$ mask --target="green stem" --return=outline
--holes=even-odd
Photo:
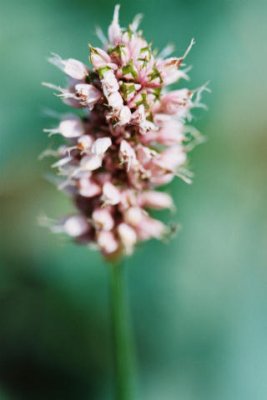
[[[110,266],[111,272],[111,296],[112,318],[113,331],[114,349],[115,378],[116,384],[116,400],[133,400],[133,383],[134,379],[133,374],[133,350],[128,309],[128,305],[126,299],[126,291],[124,275],[124,269],[122,264],[118,263]]]

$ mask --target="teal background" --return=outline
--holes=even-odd
[[[180,56],[193,36],[197,42],[186,61],[192,65],[190,87],[194,88],[209,80],[212,93],[204,98],[210,111],[197,113],[194,123],[209,139],[191,154],[192,168],[195,173],[194,183],[191,187],[176,179],[169,188],[175,199],[178,213],[170,217],[182,225],[181,232],[167,245],[152,241],[142,245],[127,262],[127,277],[138,359],[138,400],[263,400],[267,398],[267,236],[266,202],[267,190],[267,145],[266,78],[267,6],[265,1],[231,0],[178,0],[121,0],[121,20],[124,27],[138,11],[145,15],[142,26],[148,39],[161,49],[168,42],[174,42]],[[94,32],[96,24],[106,28],[111,19],[114,2],[105,0],[45,0],[0,0],[0,60],[1,79],[0,102],[1,227],[0,282],[0,399],[18,400],[67,399],[112,399],[113,385],[110,328],[108,271],[98,254],[52,234],[37,225],[37,216],[44,213],[52,217],[62,216],[72,208],[67,199],[43,178],[49,167],[49,162],[38,162],[37,157],[49,142],[42,129],[52,123],[43,112],[47,107],[60,111],[67,109],[40,82],[63,82],[61,73],[46,61],[51,51],[86,61],[88,56],[87,42],[99,44]]]

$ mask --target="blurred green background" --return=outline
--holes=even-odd
[[[121,23],[125,26],[138,11],[144,13],[143,27],[147,38],[160,48],[170,41],[174,43],[180,56],[193,36],[197,42],[186,61],[192,66],[190,87],[194,88],[209,80],[212,94],[204,97],[210,111],[197,113],[194,123],[207,137],[209,141],[192,152],[192,168],[195,173],[194,185],[189,186],[177,180],[169,187],[179,208],[175,219],[182,224],[182,231],[167,246],[157,242],[142,245],[127,263],[129,292],[136,342],[139,372],[139,400],[265,400],[267,396],[267,222],[266,214],[267,182],[267,118],[266,105],[267,83],[266,75],[267,55],[267,6],[265,1],[231,0],[145,0],[121,0]],[[52,217],[60,216],[72,209],[67,199],[43,178],[48,169],[48,162],[38,162],[37,157],[49,142],[42,129],[52,124],[43,111],[48,107],[62,112],[65,108],[40,82],[63,82],[61,73],[45,61],[51,51],[86,61],[88,56],[87,42],[99,44],[94,32],[96,24],[106,28],[112,16],[114,2],[106,0],[45,0],[0,0],[0,21],[1,88],[0,95],[1,234],[0,275],[0,399],[22,400],[63,399],[112,399],[113,384],[110,327],[108,272],[99,255],[51,234],[37,225],[37,216],[43,212]]]

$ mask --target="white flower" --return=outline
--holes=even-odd
[[[100,91],[90,84],[76,84],[75,87],[77,97],[81,100],[81,102],[88,106],[90,110],[100,99],[101,95]]]
[[[84,133],[84,127],[80,117],[79,117],[75,115],[68,115],[62,119],[58,127],[59,128],[51,129],[47,129],[43,130],[50,133],[50,135],[57,134],[61,134],[63,137],[68,138],[74,138],[82,136]]]
[[[69,59],[63,60],[59,55],[52,53],[52,57],[49,58],[49,61],[60,69],[73,79],[79,80],[83,80],[88,75],[88,71],[84,64],[77,60],[71,58]]]

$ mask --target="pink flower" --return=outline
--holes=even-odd
[[[191,100],[192,94],[191,90],[185,89],[181,89],[183,90],[177,90],[166,94],[162,96],[160,107],[160,108],[164,113],[177,115],[178,118],[183,118],[187,116],[189,111],[193,106],[193,104]]]
[[[165,85],[169,85],[177,81],[181,78],[187,79],[186,78],[186,74],[182,71],[179,68],[181,64],[181,59],[177,58],[171,58],[164,60],[160,60],[157,65],[159,71],[162,79]]]
[[[142,143],[149,145],[156,143],[161,144],[167,146],[171,146],[177,144],[182,143],[185,138],[184,131],[184,124],[176,119],[172,118],[165,114],[159,114],[155,117],[155,121],[159,129],[155,130],[148,131],[147,134],[142,137]]]
[[[97,246],[105,257],[109,259],[132,254],[137,243],[153,238],[163,239],[170,231],[167,225],[149,215],[149,210],[175,209],[172,198],[168,193],[155,190],[160,186],[165,185],[170,182],[177,176],[189,182],[190,174],[186,169],[188,154],[194,143],[194,128],[187,125],[191,118],[191,112],[194,107],[201,107],[200,97],[206,86],[194,91],[184,88],[171,91],[168,86],[187,77],[187,72],[181,67],[194,42],[193,40],[183,56],[167,58],[172,50],[169,46],[157,56],[138,28],[142,16],[137,16],[127,29],[121,28],[119,24],[119,6],[116,5],[112,22],[108,30],[108,39],[98,30],[99,37],[104,44],[104,49],[90,46],[91,69],[78,60],[70,59],[64,60],[55,54],[49,59],[68,76],[68,86],[64,88],[50,84],[44,85],[54,90],[63,102],[74,108],[80,108],[79,114],[66,114],[55,128],[44,130],[50,134],[61,134],[67,143],[54,151],[49,151],[46,155],[54,155],[58,158],[51,166],[57,169],[62,182],[57,186],[72,197],[78,213],[59,222],[51,228],[54,232],[63,232],[82,243]]]

